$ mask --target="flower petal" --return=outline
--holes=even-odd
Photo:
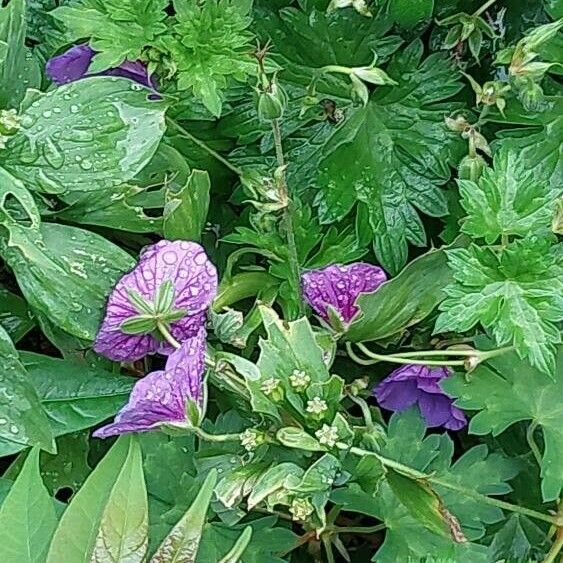
[[[203,376],[205,368],[206,330],[201,326],[196,336],[185,341],[179,349],[169,356],[164,370],[153,372],[137,382],[127,403],[116,416],[114,422],[95,431],[94,436],[102,438],[129,432],[150,430],[162,424],[173,422],[183,422],[185,418],[186,402],[191,399],[201,406],[203,398]]]
[[[425,420],[428,427],[433,427],[442,426],[451,419],[452,400],[443,395],[422,394],[418,402],[422,416]]]
[[[355,304],[357,297],[362,293],[375,291],[387,278],[383,270],[376,266],[365,263],[356,263],[345,266],[332,265],[322,269],[312,270],[303,274],[302,279],[303,295],[315,312],[326,321],[328,321],[327,307],[330,305],[336,309],[345,323],[349,323],[359,310]]]
[[[72,47],[64,53],[49,59],[46,65],[46,72],[49,78],[57,84],[61,85],[81,79],[87,74],[88,69],[96,52],[86,44],[80,44]]]
[[[384,380],[375,388],[374,393],[380,406],[388,410],[395,411],[401,411],[406,409],[415,404],[419,397],[420,393],[417,387],[415,380],[394,381],[388,378]]]
[[[134,361],[157,351],[168,354],[174,352],[170,345],[159,340],[149,334],[129,335],[121,332],[120,327],[123,322],[139,313],[131,303],[128,292],[133,290],[150,302],[154,302],[157,290],[166,281],[171,281],[174,288],[174,308],[187,310],[187,316],[170,324],[170,331],[177,340],[182,341],[196,334],[205,318],[205,313],[217,292],[217,271],[208,258],[203,247],[193,242],[163,240],[155,244],[145,248],[136,267],[120,279],[108,299],[105,316],[94,345],[94,351],[116,361]]]

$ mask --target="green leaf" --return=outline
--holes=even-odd
[[[142,188],[125,184],[121,184],[112,188],[98,189],[94,192],[83,193],[67,207],[53,214],[56,218],[75,223],[107,227],[118,230],[137,233],[149,233],[160,232],[162,228],[162,218],[148,216],[143,209],[143,198],[147,195],[147,191]]]
[[[20,340],[35,326],[35,322],[27,306],[25,300],[5,289],[0,289],[0,324],[6,331],[15,344]]]
[[[299,483],[300,478],[303,474],[303,470],[298,466],[293,463],[285,462],[271,467],[264,472],[256,481],[248,498],[247,502],[249,510],[253,508],[266,499],[272,494],[281,489],[286,489]]]
[[[1,382],[4,390],[0,403],[0,439],[9,443],[11,447],[22,449],[27,446],[36,445],[51,452],[55,452],[55,445],[47,417],[34,388],[11,340],[5,330],[0,326],[0,357],[2,368]]]
[[[319,444],[318,440],[313,437],[304,430],[296,427],[285,427],[280,429],[279,429],[276,435],[277,440],[285,446],[291,448],[299,449],[307,451],[324,451],[324,447]]]
[[[94,548],[91,558],[92,563],[103,563],[109,561],[120,563],[140,563],[144,561],[148,545],[148,510],[147,493],[143,473],[141,450],[137,438],[132,438],[129,452],[110,494],[101,517]]]
[[[164,540],[151,559],[151,563],[167,563],[172,560],[182,561],[186,563],[191,563],[195,562],[209,506],[217,480],[217,471],[212,469],[207,476],[198,495],[188,510]]]
[[[467,180],[458,180],[461,202],[468,215],[462,225],[462,231],[476,238],[483,237],[488,244],[494,244],[499,237],[514,235],[523,236],[548,229],[552,219],[554,203],[560,190],[550,189],[549,178],[542,174],[542,167],[530,168],[528,161],[522,158],[520,152],[514,149],[503,148],[495,154],[493,168],[485,168],[477,183]]]
[[[41,73],[37,72],[36,62],[31,53],[25,46],[26,32],[26,0],[12,0],[7,4],[0,8],[0,108],[16,108],[24,96],[26,89],[37,87],[41,82]]]
[[[357,301],[361,313],[348,328],[346,338],[354,342],[380,340],[401,333],[426,318],[439,304],[445,297],[444,289],[452,280],[451,271],[447,264],[446,248],[432,250],[409,263],[399,275],[385,283],[376,292],[360,295]]]
[[[235,544],[231,550],[218,563],[238,563],[251,540],[253,531],[252,527],[247,526],[237,540]]]
[[[90,72],[99,72],[117,66],[127,59],[134,60],[140,59],[145,46],[152,45],[156,37],[166,31],[166,26],[163,22],[166,17],[165,9],[168,4],[167,0],[105,0],[101,2],[94,0],[84,0],[77,5],[62,6],[51,12],[54,17],[63,22],[67,29],[67,37],[73,41],[89,37],[92,48],[98,52],[90,68]]]
[[[425,481],[418,481],[400,474],[392,470],[387,470],[386,479],[393,492],[397,498],[407,509],[412,516],[424,526],[433,532],[448,537],[451,535],[450,531],[444,516],[444,507],[440,498],[432,488]]]
[[[114,77],[93,77],[64,85],[37,97],[23,112],[21,129],[8,142],[6,151],[0,157],[0,164],[35,190],[48,193],[80,192],[111,188],[130,180],[147,164],[155,152],[164,132],[164,114],[166,107],[162,101],[147,100],[148,90],[127,79]]]
[[[538,177],[548,177],[552,189],[560,189],[560,179],[563,174],[563,161],[560,157],[560,136],[551,132],[561,131],[563,120],[563,96],[545,96],[545,108],[540,112],[528,112],[515,100],[511,100],[505,111],[505,117],[498,115],[493,119],[506,127],[497,134],[500,140],[495,143],[518,151],[519,159],[527,164],[529,169],[537,169]]]
[[[256,70],[256,63],[250,55],[252,48],[252,34],[246,30],[251,22],[251,18],[238,2],[230,0],[215,0],[201,4],[193,1],[185,2],[174,2],[178,7],[174,29],[176,36],[168,35],[163,40],[163,44],[170,54],[177,68],[177,82],[179,90],[192,90],[213,116],[220,117],[225,90],[228,84],[228,78],[242,82]]]
[[[513,345],[521,358],[528,358],[532,365],[547,373],[552,373],[555,366],[555,346],[561,339],[559,330],[555,324],[563,319],[563,245],[550,246],[550,241],[545,239],[525,239],[510,243],[499,255],[492,249],[473,245],[469,248],[448,251],[448,259],[455,281],[445,289],[447,297],[440,305],[441,313],[436,322],[435,333],[449,331],[466,332],[479,323],[492,334],[498,346]]]
[[[547,502],[559,498],[563,481],[563,467],[559,461],[563,455],[563,427],[561,423],[561,406],[563,399],[563,354],[560,346],[554,380],[518,359],[516,353],[508,353],[489,360],[487,364],[478,366],[467,381],[460,373],[443,382],[443,388],[452,396],[457,398],[456,404],[462,408],[480,411],[471,419],[469,431],[474,434],[483,435],[489,433],[498,435],[516,422],[525,420],[542,429],[544,445],[541,469],[543,497]],[[477,345],[491,345],[486,339],[481,339]]]
[[[164,210],[164,236],[170,240],[182,239],[199,241],[206,222],[210,199],[210,180],[207,171],[193,170],[185,185],[178,191],[168,188],[165,196],[166,202]]]
[[[68,333],[84,340],[94,340],[101,321],[106,299],[119,277],[133,266],[134,261],[126,252],[99,235],[74,227],[56,224],[42,224],[39,230],[13,223],[8,226],[9,240],[0,239],[0,253],[14,273],[24,296],[32,308],[46,315],[51,322]]]
[[[2,554],[5,561],[21,563],[43,563],[53,534],[57,525],[54,503],[43,483],[39,471],[39,449],[34,447],[28,455],[22,468],[15,482],[11,488],[0,509],[0,540],[2,547]]]
[[[399,25],[408,29],[414,27],[418,24],[431,18],[434,7],[434,0],[389,0],[388,7],[389,14]]]
[[[343,123],[333,129],[333,133],[321,146],[317,146],[318,178],[314,182],[319,189],[316,199],[321,220],[325,222],[338,221],[348,214],[359,200],[364,219],[361,226],[371,233],[377,258],[390,274],[396,274],[406,262],[409,242],[418,246],[426,245],[426,236],[418,211],[435,217],[447,214],[446,200],[439,186],[447,181],[450,175],[449,164],[457,139],[443,125],[444,114],[456,106],[449,104],[437,104],[456,93],[462,87],[451,64],[439,54],[434,54],[422,61],[423,44],[417,41],[395,56],[387,68],[388,75],[398,82],[398,86],[377,88],[365,107],[349,112]]]
[[[127,519],[125,514],[119,515],[119,509],[114,513],[106,512],[107,507],[114,507],[118,497],[124,502],[122,494],[132,485],[136,495],[142,496],[144,486],[137,480],[143,476],[139,473],[140,455],[140,447],[135,437],[128,436],[119,438],[88,478],[65,511],[53,538],[47,558],[47,563],[90,563],[98,560],[94,558],[94,550],[101,546],[95,544],[101,530],[105,535],[114,517],[118,529],[127,530]],[[143,529],[146,516],[142,501],[135,498],[141,513],[130,516],[136,519],[135,530]],[[113,539],[108,536],[105,541],[112,541],[106,545],[114,547]],[[134,481],[128,483],[128,476],[134,476]]]

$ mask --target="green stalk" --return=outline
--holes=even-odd
[[[554,563],[556,560],[563,547],[563,527],[558,527],[556,539],[548,553],[542,563]]]
[[[175,121],[167,117],[166,120],[167,124],[178,132],[183,137],[189,140],[220,162],[227,168],[234,173],[241,176],[243,172],[241,169],[234,165],[221,155],[210,147],[203,141],[194,136]]]
[[[488,1],[475,11],[472,15],[474,17],[480,16],[483,13],[491,6],[497,1],[495,0],[488,0]]]
[[[376,360],[371,363],[376,363],[381,361],[400,364],[408,364],[432,366],[465,366],[465,360],[440,360],[436,361],[430,360],[418,360],[403,356],[395,356],[380,354],[371,351],[363,343],[357,343],[358,348],[372,360]]]
[[[529,424],[527,429],[526,436],[527,441],[530,448],[539,467],[543,466],[542,465],[542,456],[539,448],[535,440],[534,435],[536,429],[538,425],[538,421],[534,420]]]
[[[293,287],[297,293],[298,312],[298,316],[303,315],[303,304],[300,291],[300,265],[295,237],[295,231],[293,218],[295,210],[293,202],[290,196],[285,173],[285,160],[283,151],[281,130],[278,118],[272,121],[272,127],[276,156],[278,167],[281,171],[278,183],[278,188],[280,191],[280,199],[286,203],[283,216],[283,221],[289,256],[289,263]]]

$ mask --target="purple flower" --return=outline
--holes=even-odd
[[[188,400],[195,402],[201,409],[203,401],[203,375],[205,367],[206,331],[202,325],[195,336],[185,341],[179,349],[169,356],[164,370],[151,373],[137,382],[134,387],[128,402],[117,415],[114,422],[95,431],[94,436],[102,438],[129,432],[147,431],[166,423],[186,423],[186,405]]]
[[[156,89],[157,85],[153,76],[149,76],[146,65],[140,61],[125,61],[118,67],[109,69],[97,74],[89,74],[88,69],[96,53],[88,44],[81,44],[72,47],[62,54],[49,59],[46,66],[46,72],[50,79],[59,85],[61,85],[91,76],[116,76],[128,78],[149,88]]]
[[[453,405],[453,401],[439,386],[440,381],[449,376],[449,370],[444,367],[430,369],[429,367],[409,364],[396,369],[386,378],[378,384],[374,390],[374,394],[382,408],[393,411],[402,411],[417,404],[428,427],[442,426],[451,430],[458,430],[466,426],[467,421],[463,412]]]
[[[303,295],[315,312],[326,321],[329,322],[328,309],[329,305],[335,309],[347,325],[360,310],[355,304],[356,300],[361,293],[375,291],[387,278],[385,272],[379,267],[365,263],[355,263],[346,266],[338,265],[331,265],[322,269],[312,270],[304,273],[302,277],[302,285]]]
[[[157,243],[145,248],[136,267],[120,279],[109,297],[105,315],[94,345],[95,352],[117,361],[134,361],[150,353],[158,352],[167,354],[173,351],[172,346],[164,341],[151,323],[158,320],[176,340],[181,342],[196,335],[205,321],[206,312],[217,292],[217,271],[200,245],[194,242],[161,240]],[[144,323],[138,330],[130,330],[127,325],[140,320]],[[162,292],[165,288],[169,290],[165,299]]]

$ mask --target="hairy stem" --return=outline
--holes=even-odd
[[[471,15],[475,17],[479,16],[483,13],[497,1],[495,0],[487,0],[487,2],[486,2]]]
[[[354,396],[352,395],[348,395],[349,399],[360,407],[365,421],[367,430],[371,431],[375,428],[369,407],[367,403],[363,398]]]
[[[379,354],[371,351],[363,343],[357,343],[358,348],[372,360],[376,360],[373,363],[382,361],[387,362],[401,364],[408,364],[432,366],[464,366],[465,362],[464,360],[421,360],[413,359],[410,357]]]
[[[221,155],[210,147],[203,141],[194,136],[175,121],[167,117],[166,120],[168,125],[174,129],[183,137],[189,140],[223,164],[227,168],[234,173],[240,176],[243,173],[241,169],[234,165]]]
[[[371,534],[376,533],[385,529],[387,525],[383,523],[372,526],[366,526],[364,527],[360,526],[340,527],[336,526],[330,529],[331,532],[340,533],[348,533],[367,534]]]
[[[164,323],[157,322],[157,328],[162,336],[172,347],[176,349],[180,349],[181,345],[173,336]]]
[[[533,420],[529,425],[527,429],[526,436],[527,441],[530,448],[538,465],[541,467],[542,463],[542,457],[541,452],[535,440],[534,434],[538,424],[537,420]]]
[[[509,511],[525,515],[535,519],[549,523],[553,525],[557,525],[558,521],[556,517],[527,508],[516,505],[491,497],[482,494],[475,491],[456,484],[445,481],[431,474],[426,474],[375,452],[356,447],[349,448],[350,453],[360,456],[364,456],[369,455],[375,457],[386,467],[393,469],[402,474],[416,480],[424,480],[435,485],[455,491],[467,497],[472,498],[480,502],[494,506]]]
[[[563,527],[558,527],[555,541],[552,546],[542,563],[554,563],[556,560],[563,547]]]
[[[303,304],[300,292],[300,265],[295,237],[295,231],[293,218],[295,210],[293,202],[290,196],[285,173],[285,160],[283,151],[281,130],[278,118],[272,121],[272,127],[277,163],[281,173],[278,182],[278,188],[280,192],[280,199],[286,203],[284,210],[283,221],[289,256],[289,263],[291,275],[291,284],[297,293],[298,312],[298,316],[303,315]]]
[[[240,441],[240,434],[221,434],[219,435],[209,434],[199,427],[194,427],[190,429],[195,435],[204,440],[214,442]]]

